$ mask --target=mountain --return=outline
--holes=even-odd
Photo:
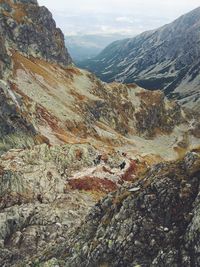
[[[75,62],[78,66],[81,61],[92,58],[96,56],[108,45],[114,41],[119,40],[125,38],[125,37],[126,36],[115,33],[117,34],[96,34],[80,35],[76,35],[66,36],[65,41],[67,47],[74,62]]]
[[[99,266],[103,266],[98,257],[115,267],[119,259],[113,259],[109,253],[118,254],[123,262],[134,263],[133,257],[137,260],[138,254],[132,253],[136,246],[126,242],[128,238],[124,221],[131,219],[131,227],[138,223],[141,229],[138,241],[141,245],[140,250],[147,264],[157,255],[161,255],[161,240],[168,250],[174,247],[174,239],[190,236],[189,241],[184,243],[187,249],[191,243],[191,251],[186,250],[187,260],[196,263],[196,251],[198,243],[198,200],[200,131],[199,114],[174,102],[167,99],[162,91],[148,91],[134,84],[104,83],[91,73],[75,67],[65,46],[63,33],[57,28],[50,12],[44,7],[40,7],[36,0],[0,0],[0,29],[1,33],[0,60],[1,71],[0,86],[0,266]],[[153,254],[149,255],[143,236],[149,236],[152,228],[148,228],[152,218],[155,236]],[[180,242],[175,247],[178,254],[172,253],[182,260],[179,252]],[[91,262],[86,262],[82,256],[89,255]],[[113,233],[113,222],[116,219],[118,225]],[[112,239],[108,239],[106,230],[113,234]],[[135,205],[141,204],[147,205],[140,210]],[[166,227],[174,227],[172,232],[167,232]],[[171,253],[166,253],[166,259],[171,259]],[[129,247],[131,256],[124,251]],[[123,203],[122,214],[118,213]],[[110,250],[114,242],[118,245]]]
[[[199,91],[200,85],[199,81],[200,65],[199,59],[200,53],[200,49],[199,45],[200,41],[200,8],[198,8],[182,16],[170,24],[164,26],[156,30],[145,32],[133,38],[115,42],[111,44],[106,48],[95,58],[81,63],[81,67],[87,68],[92,71],[103,80],[109,82],[114,81],[118,81],[126,83],[134,82],[147,89],[160,89],[164,90],[166,95],[176,98],[184,105],[199,109]]]

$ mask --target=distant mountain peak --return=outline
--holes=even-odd
[[[164,90],[166,94],[177,99],[183,104],[196,109],[199,109],[200,94],[199,90],[200,86],[200,13],[200,7],[199,7],[177,19],[173,22],[155,30],[145,32],[133,38],[112,43],[106,48],[95,58],[81,63],[80,66],[94,72],[98,76],[105,81],[109,82],[114,81],[118,81],[126,83],[134,82],[147,89],[160,89]]]

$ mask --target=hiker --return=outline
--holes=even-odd
[[[38,194],[37,196],[37,200],[41,203],[43,203],[43,198],[41,194]]]
[[[126,162],[124,161],[120,164],[119,168],[122,170],[125,168],[126,164]]]
[[[101,160],[105,163],[109,162],[108,161],[108,156],[105,152],[104,154],[102,154]]]
[[[95,165],[96,165],[100,164],[102,156],[103,155],[98,155],[94,161],[93,160],[94,164]]]
[[[127,153],[123,152],[122,151],[122,155],[123,157],[127,157]]]

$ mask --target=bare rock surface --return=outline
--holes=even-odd
[[[143,179],[127,187],[122,188],[115,192],[110,194],[94,206],[86,218],[84,224],[77,229],[68,242],[65,243],[63,248],[53,251],[51,256],[59,266],[118,266],[122,267],[137,266],[199,266],[200,261],[199,254],[199,201],[200,159],[199,152],[189,152],[183,160],[169,163],[163,163],[153,166],[147,173]],[[44,266],[42,262],[45,257],[41,257],[39,261]],[[51,260],[46,263],[47,267]]]
[[[50,147],[45,144],[33,147],[32,149],[13,149],[3,154],[0,158],[0,238],[1,242],[0,251],[0,264],[3,266],[23,266],[24,262],[28,262],[37,255],[40,256],[47,250],[47,256],[52,254],[48,251],[67,241],[72,232],[83,222],[85,217],[96,202],[107,194],[114,191],[123,184],[128,185],[131,181],[135,180],[138,173],[143,173],[147,168],[141,158],[136,165],[136,162],[127,158],[125,166],[122,168],[121,164],[125,158],[120,155],[115,153],[112,155],[102,155],[99,159],[99,151],[87,144],[83,145],[76,144]]]
[[[71,63],[71,59],[65,47],[64,41],[64,37],[60,29],[57,28],[51,14],[46,7],[39,7],[37,1],[18,1],[10,0],[6,1],[2,0],[0,2],[0,31],[4,38],[5,45],[7,49],[8,54],[10,49],[17,50],[27,56],[32,56],[44,59],[51,62],[56,62],[64,66],[66,66]],[[5,48],[1,54],[5,54]]]

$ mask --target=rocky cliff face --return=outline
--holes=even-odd
[[[159,29],[141,34],[133,38],[115,42],[107,47],[99,56],[91,60],[83,62],[80,66],[88,69],[105,81],[118,81],[127,83],[134,82],[147,89],[163,89],[166,95],[177,98],[182,104],[187,105],[195,109],[199,110],[199,74],[199,58],[200,52],[199,45],[200,7],[181,17],[175,21]]]
[[[19,266],[27,259],[44,250],[48,245],[52,246],[61,242],[67,238],[68,232],[76,225],[78,225],[89,209],[95,202],[95,196],[71,190],[67,184],[66,178],[78,168],[92,166],[92,159],[96,152],[93,148],[86,145],[66,145],[62,147],[54,147],[50,148],[46,145],[42,145],[30,150],[12,150],[5,154],[1,157],[0,178],[1,187],[0,188],[0,238],[1,242],[0,249],[0,266],[16,266],[20,260]],[[77,150],[81,152],[81,157],[78,161]]]
[[[49,148],[46,144],[30,150],[13,150],[6,153],[0,158],[0,177],[1,181],[0,196],[0,236],[1,240],[0,253],[0,264],[8,266],[22,266],[26,264],[33,266],[127,266],[180,266],[199,266],[199,189],[200,157],[199,150],[190,152],[181,160],[156,164],[140,174],[136,171],[140,165],[131,165],[120,172],[117,166],[124,158],[114,155],[107,159],[105,164],[94,167],[93,160],[99,152],[91,146],[85,145],[72,145],[56,146]],[[95,205],[96,200],[105,196]]]
[[[71,63],[71,59],[64,44],[64,37],[60,29],[57,28],[50,12],[44,7],[39,7],[37,1],[5,1],[1,0],[0,5],[0,77],[2,80],[0,81],[1,101],[1,107],[2,107],[0,116],[1,130],[0,138],[2,143],[7,145],[2,146],[2,150],[17,146],[23,147],[37,142],[37,131],[31,123],[24,110],[22,110],[22,101],[21,96],[15,94],[9,86],[8,81],[12,75],[14,70],[13,67],[14,63],[11,56],[14,51],[17,51],[28,58],[33,57],[43,59],[50,62],[59,64],[62,66],[66,66]]]
[[[2,0],[0,2],[0,29],[1,35],[3,39],[1,41],[3,45],[1,48],[0,58],[2,62],[1,64],[8,65],[9,61],[9,54],[12,50],[16,50],[29,57],[32,56],[37,58],[41,58],[51,62],[55,62],[60,64],[66,66],[71,63],[71,59],[65,47],[64,42],[64,37],[60,29],[56,28],[56,25],[53,19],[51,14],[46,7],[39,7],[36,1],[29,1],[17,0],[19,1],[10,0],[6,1]]]
[[[26,117],[22,116],[18,111],[19,106],[18,102],[19,100],[3,81],[0,81],[0,104],[1,108],[0,113],[0,149],[1,153],[13,147],[17,147],[20,142],[22,147],[26,147],[34,143],[32,139],[36,138],[37,134],[32,124],[28,122]]]

